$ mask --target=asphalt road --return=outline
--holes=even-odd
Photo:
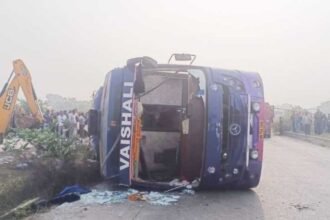
[[[34,220],[63,219],[146,219],[154,220],[169,219],[234,219],[300,219],[330,219],[330,148],[326,148],[289,138],[283,137],[273,137],[272,139],[266,140],[264,154],[264,164],[262,178],[260,185],[256,189],[245,191],[217,191],[199,192],[193,196],[183,196],[176,205],[162,207],[148,204],[144,202],[127,202],[122,204],[108,205],[94,205],[90,206],[75,204],[67,208],[54,209],[47,213],[35,215],[29,218]]]

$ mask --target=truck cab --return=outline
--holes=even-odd
[[[124,67],[114,69],[107,74],[101,93],[95,98],[94,103],[98,103],[90,112],[90,133],[93,137],[94,145],[99,155],[100,169],[102,176],[119,184],[130,187],[145,187],[151,189],[170,189],[175,187],[173,183],[193,184],[197,188],[203,189],[238,188],[249,188],[257,186],[260,179],[262,164],[264,125],[263,111],[264,106],[263,87],[261,77],[256,73],[245,72],[192,65],[170,64],[159,64],[153,59],[149,57],[141,57],[128,60]]]

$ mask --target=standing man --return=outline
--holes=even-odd
[[[311,127],[312,119],[308,112],[306,111],[303,116],[302,120],[304,127],[304,131],[305,135],[309,135],[311,131]]]
[[[319,135],[321,134],[322,118],[322,114],[320,110],[318,108],[317,111],[314,116],[314,128],[315,134]]]
[[[76,136],[77,132],[77,122],[75,112],[75,110],[71,110],[73,111],[69,111],[69,115],[68,113],[70,125],[69,133],[69,137],[73,137]]]
[[[44,120],[43,129],[46,129],[50,127],[51,119],[50,113],[48,109],[47,109],[44,115]]]
[[[60,111],[57,116],[57,132],[59,136],[62,136],[63,134],[64,120],[63,113],[64,112]]]
[[[80,113],[79,116],[79,122],[78,120],[79,124],[79,131],[78,131],[81,138],[85,137],[84,136],[84,132],[85,134],[84,129],[86,121],[85,117],[84,117],[83,113]]]

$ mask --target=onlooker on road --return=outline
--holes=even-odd
[[[322,112],[318,109],[314,116],[314,128],[315,134],[319,135],[322,134],[323,130],[322,132]]]
[[[310,114],[309,116],[309,114],[306,110],[305,114],[304,114],[302,119],[304,127],[304,131],[305,135],[310,135],[311,133],[312,118]]]

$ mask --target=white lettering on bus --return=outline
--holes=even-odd
[[[120,165],[119,169],[122,170],[127,169],[129,168],[130,154],[131,138],[132,132],[132,109],[133,87],[133,82],[124,82],[123,89],[123,101],[122,105],[121,122],[121,129],[120,133],[121,137],[120,145]]]

